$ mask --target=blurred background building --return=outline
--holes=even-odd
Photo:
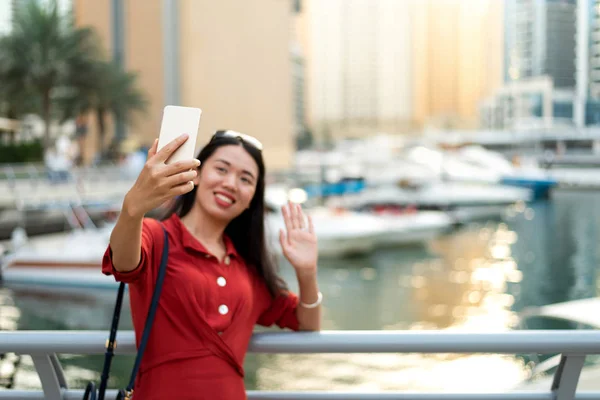
[[[415,133],[426,127],[448,128],[459,127],[476,127],[478,123],[478,102],[502,84],[502,51],[488,52],[488,48],[501,49],[503,40],[502,0],[409,0],[405,1],[383,0],[335,0],[329,1],[307,0],[303,2],[303,23],[300,28],[305,60],[306,85],[305,94],[308,124],[318,136],[364,136],[375,132],[398,133]]]
[[[264,141],[267,161],[271,169],[289,168],[296,149],[343,138],[359,138],[379,133],[398,134],[419,134],[430,131],[581,126],[600,123],[600,0],[287,0],[269,0],[250,5],[225,0],[215,3],[199,0],[59,0],[60,10],[73,11],[77,25],[95,27],[110,58],[125,70],[138,73],[138,85],[149,98],[148,112],[127,128],[118,120],[108,132],[137,145],[149,145],[158,133],[163,106],[170,104],[197,106],[203,109],[198,147],[205,142],[214,130],[225,127],[246,132]],[[11,13],[18,1],[0,3],[0,32],[9,32]],[[97,144],[89,139],[83,152],[89,162],[95,156]],[[90,123],[91,137],[96,128]]]
[[[169,103],[203,108],[198,146],[206,142],[215,130],[225,128],[246,132],[259,138],[265,144],[265,156],[271,169],[289,166],[293,149],[292,66],[290,52],[290,27],[293,9],[289,1],[270,0],[253,3],[224,0],[217,2],[186,0],[136,0],[124,1],[102,0],[93,1],[74,0],[74,8],[77,24],[94,26],[102,37],[107,50],[120,60],[125,68],[139,73],[140,85],[148,94],[150,102],[149,113],[129,130],[128,134],[138,138],[141,144],[150,144],[158,134],[163,107]]]
[[[482,127],[491,129],[570,126],[580,127],[600,123],[600,105],[598,101],[600,93],[600,2],[593,0],[505,0],[505,46],[504,87],[482,105]]]
[[[415,64],[413,78],[414,86],[414,118],[418,125],[439,129],[472,129],[478,127],[478,110],[481,100],[490,94],[502,84],[503,48],[503,0],[444,0],[414,1],[415,12],[414,27],[411,40],[414,44],[411,56]]]
[[[489,48],[501,49],[503,40],[503,1],[499,0],[396,1],[392,0],[268,1],[255,5],[240,5],[232,1],[212,2],[185,0],[120,1],[100,0],[93,2],[74,0],[76,23],[96,27],[108,51],[128,69],[139,72],[141,85],[151,99],[150,114],[128,131],[147,145],[156,136],[163,106],[167,104],[198,106],[204,110],[200,131],[201,143],[216,129],[226,127],[253,134],[264,142],[269,165],[273,168],[287,168],[297,141],[320,142],[343,137],[361,137],[378,132],[415,134],[423,129],[476,128],[479,121],[479,102],[502,84],[503,52],[487,52]]]

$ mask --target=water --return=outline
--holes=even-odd
[[[526,307],[596,296],[598,292],[598,231],[600,224],[600,193],[557,191],[550,201],[519,205],[509,208],[501,221],[473,224],[428,243],[426,247],[382,250],[365,257],[339,260],[321,260],[318,279],[324,296],[324,330],[381,330],[406,329],[490,331],[510,330],[516,322],[516,313]],[[247,388],[266,390],[326,390],[375,391],[396,390],[466,392],[509,390],[528,376],[527,358],[509,355],[399,354],[249,355],[245,363]],[[111,293],[96,297],[84,292],[54,293],[4,288],[0,290],[2,329],[108,329],[114,300]],[[89,379],[98,379],[103,357],[61,356],[70,385],[80,387]],[[133,361],[132,357],[116,356],[113,362],[111,387],[126,385]],[[16,388],[40,387],[30,359],[24,358],[16,376]],[[296,289],[291,266],[282,264],[283,273],[292,288]],[[131,329],[129,310],[125,307],[120,328]],[[554,328],[549,325],[540,325],[535,328]]]

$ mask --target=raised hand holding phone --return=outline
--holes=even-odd
[[[142,217],[148,212],[174,197],[187,193],[194,188],[192,180],[197,176],[197,169],[201,163],[195,158],[174,162],[168,165],[164,162],[188,139],[188,135],[184,134],[169,143],[157,152],[158,140],[157,138],[148,153],[148,160],[131,189],[126,194],[123,209],[130,217]]]
[[[163,115],[160,134],[149,151],[147,161],[136,181],[126,196],[123,209],[131,216],[140,217],[169,200],[192,190],[194,186],[192,181],[197,175],[197,169],[201,163],[194,157],[195,146],[201,111],[197,108],[167,106]]]

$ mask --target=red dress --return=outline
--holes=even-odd
[[[188,230],[177,216],[174,215],[162,223],[168,232],[170,251],[164,283],[155,319],[134,389],[134,400],[194,399],[227,400],[246,399],[243,377],[243,362],[255,324],[266,326],[276,324],[281,328],[299,329],[299,323],[296,314],[298,299],[292,292],[272,299],[264,282],[253,268],[246,265],[229,239],[225,238],[227,254],[222,263],[212,256]],[[141,258],[140,265],[132,272],[120,273],[112,267],[110,245],[103,258],[102,272],[129,284],[130,302],[137,346],[140,340],[158,272],[163,244],[163,232],[159,221],[145,218],[143,222]]]

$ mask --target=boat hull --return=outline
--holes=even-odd
[[[539,178],[533,178],[513,176],[506,176],[501,179],[501,184],[512,186],[526,188],[532,190],[532,197],[534,200],[537,199],[547,198],[549,196],[551,189],[558,185],[558,181],[553,179]]]

